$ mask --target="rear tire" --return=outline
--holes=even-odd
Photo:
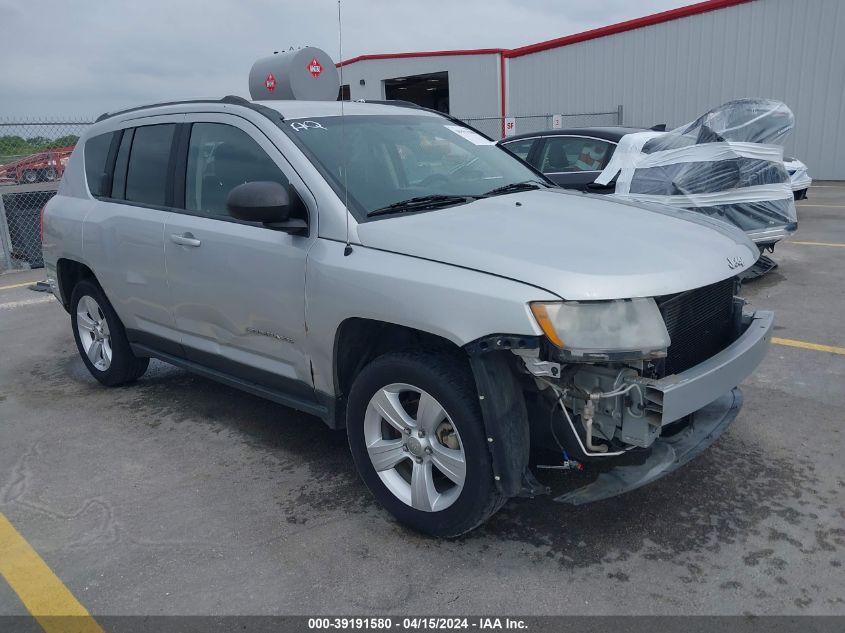
[[[117,386],[135,381],[145,373],[150,359],[136,357],[131,350],[123,325],[100,287],[95,283],[86,279],[77,283],[73,290],[71,300],[71,317],[74,336],[80,356],[91,374],[101,383],[107,386]]]
[[[497,489],[476,390],[469,367],[463,359],[447,354],[418,351],[390,353],[375,359],[360,372],[350,390],[347,412],[347,428],[350,446],[357,470],[374,497],[402,523],[420,532],[439,537],[455,537],[474,529],[495,513],[507,500]]]

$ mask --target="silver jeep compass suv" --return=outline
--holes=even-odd
[[[483,523],[511,496],[550,493],[535,476],[537,465],[602,472],[590,482],[556,498],[574,505],[613,496],[667,474],[708,447],[735,418],[742,399],[737,387],[765,355],[772,323],[771,312],[743,313],[733,277],[753,264],[759,252],[745,234],[698,214],[564,191],[479,133],[454,119],[417,107],[370,103],[333,102],[250,102],[230,96],[221,100],[169,103],[104,115],[77,144],[59,190],[44,212],[44,256],[54,294],[71,315],[72,329],[82,359],[95,379],[110,387],[139,379],[151,356],[314,415],[347,433],[356,468],[375,497],[400,521],[429,534],[454,537]]]

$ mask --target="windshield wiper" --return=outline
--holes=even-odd
[[[491,196],[504,194],[514,192],[528,190],[539,189],[541,185],[546,186],[545,184],[540,181],[522,181],[498,187],[489,191],[484,194],[486,196]]]
[[[436,194],[430,195],[420,196],[397,202],[369,212],[367,217],[412,211],[437,208],[441,206],[445,206],[464,203],[476,198],[478,196],[460,195],[453,195]]]

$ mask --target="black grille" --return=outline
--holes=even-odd
[[[667,357],[665,361],[664,376],[684,371],[709,358],[726,347],[731,342],[735,284],[734,279],[728,279],[708,286],[672,295],[663,296],[656,299],[671,339]]]

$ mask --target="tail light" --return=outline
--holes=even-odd
[[[44,214],[46,206],[47,205],[41,207],[40,214],[40,240],[43,244],[44,238]]]

